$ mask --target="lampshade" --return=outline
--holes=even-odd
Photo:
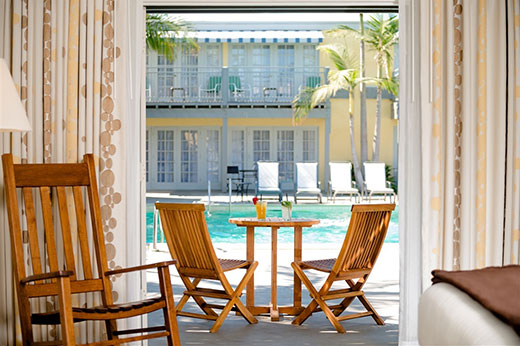
[[[26,112],[22,104],[7,65],[4,59],[0,59],[0,131],[4,132],[23,131],[31,131],[31,126],[27,118]]]

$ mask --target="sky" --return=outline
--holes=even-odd
[[[210,21],[235,22],[251,21],[264,22],[291,22],[295,21],[299,22],[304,21],[329,21],[333,22],[342,21],[355,21],[359,20],[359,14],[355,13],[196,13],[192,14],[183,14],[175,17],[181,17],[189,22]]]

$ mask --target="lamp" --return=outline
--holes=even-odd
[[[31,126],[27,118],[26,112],[22,104],[14,83],[5,60],[0,58],[0,132],[31,131]]]

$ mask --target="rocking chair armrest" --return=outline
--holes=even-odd
[[[67,271],[61,270],[63,271],[58,271],[39,274],[31,275],[24,278],[20,280],[20,284],[24,285],[30,282],[41,280],[56,278],[63,277],[69,277],[75,274],[74,273],[73,271]]]
[[[151,264],[148,264],[144,265],[125,268],[118,269],[105,272],[105,276],[108,276],[120,274],[137,271],[140,271],[154,268],[165,267],[172,265],[174,265],[178,262],[175,260],[171,260],[169,261],[164,261]]]

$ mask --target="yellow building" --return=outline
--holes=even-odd
[[[213,189],[226,189],[227,166],[236,166],[245,170],[253,170],[256,162],[260,160],[279,161],[281,189],[288,191],[294,187],[294,163],[299,162],[318,162],[322,189],[327,192],[328,163],[332,161],[351,161],[351,153],[348,122],[348,95],[345,91],[313,110],[301,123],[295,124],[292,117],[291,102],[303,87],[320,85],[325,82],[331,64],[326,55],[315,48],[325,40],[321,30],[303,30],[293,23],[291,28],[281,27],[274,30],[205,30],[197,32],[200,49],[198,53],[181,51],[172,63],[152,51],[147,53],[147,185],[149,190],[202,190],[207,188],[209,180]],[[381,161],[396,168],[397,160],[397,122],[394,118],[392,97],[384,92],[381,127]],[[368,147],[370,160],[376,111],[376,87],[367,87]],[[354,99],[356,142],[359,151],[359,92],[356,91]],[[367,75],[375,75],[375,63],[369,51],[367,57]],[[359,52],[359,42],[352,38],[349,42],[355,52]],[[250,191],[255,189],[251,180]]]

